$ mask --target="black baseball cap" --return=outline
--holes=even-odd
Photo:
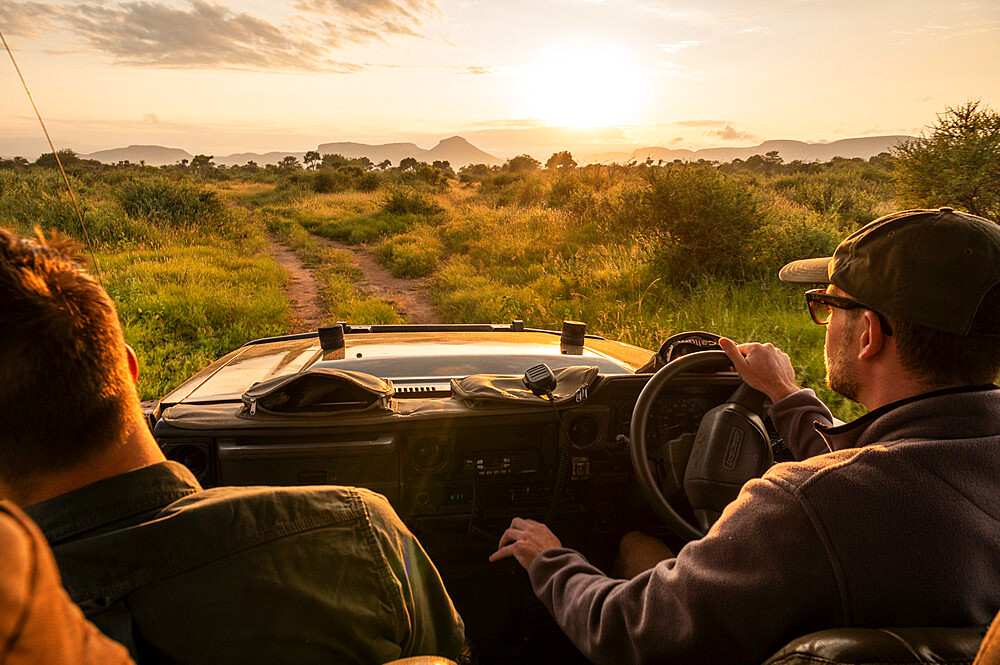
[[[874,220],[841,242],[833,256],[795,261],[783,267],[779,273],[781,281],[797,283],[832,284],[872,309],[929,328],[965,335],[972,333],[1000,334],[1000,325],[992,325],[989,330],[972,330],[973,321],[984,295],[1000,282],[1000,225],[984,218],[946,208],[934,210],[918,209],[894,213]]]

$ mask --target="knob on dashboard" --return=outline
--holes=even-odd
[[[446,440],[440,436],[430,435],[422,435],[410,439],[408,448],[410,461],[414,470],[423,474],[432,474],[442,471],[448,463],[448,448]]]

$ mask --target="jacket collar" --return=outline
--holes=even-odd
[[[880,407],[851,422],[837,426],[825,426],[816,422],[815,428],[826,442],[831,451],[865,446],[874,443],[888,443],[913,437],[946,439],[985,436],[996,433],[1000,428],[1000,388],[988,384],[942,389],[906,398]]]
[[[37,523],[53,547],[61,541],[116,522],[125,521],[164,506],[183,497],[202,490],[199,483],[187,468],[176,462],[166,461],[107,478],[66,493],[27,508],[25,512]]]

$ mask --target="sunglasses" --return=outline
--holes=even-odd
[[[873,312],[878,318],[885,335],[892,335],[892,328],[881,313],[858,301],[850,298],[829,294],[823,289],[815,289],[806,292],[805,296],[812,319],[819,325],[827,325],[831,319],[834,308],[847,310],[856,309],[866,309]]]

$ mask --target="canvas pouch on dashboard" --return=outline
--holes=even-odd
[[[481,406],[520,403],[548,404],[548,398],[536,396],[526,387],[521,377],[480,374],[451,380],[451,389],[453,397],[460,399],[469,406]],[[553,401],[558,404],[570,402],[581,402],[586,399],[588,390],[597,378],[599,370],[597,366],[573,366],[552,370],[557,384],[553,392]]]
[[[302,372],[254,384],[242,395],[243,407],[240,416],[253,416],[259,414],[322,414],[351,411],[392,411],[394,406],[392,398],[395,391],[391,381],[374,377],[366,373],[326,368],[315,368]]]

